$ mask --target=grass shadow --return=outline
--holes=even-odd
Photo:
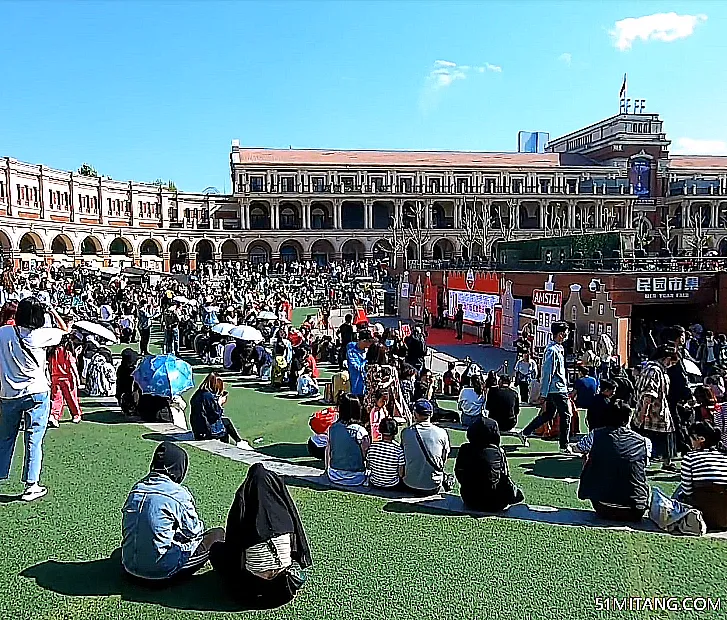
[[[15,503],[19,503],[23,501],[21,494],[13,495],[6,494],[2,494],[0,497],[0,505],[7,504]]]
[[[270,445],[256,448],[257,451],[268,456],[285,459],[309,457],[310,455],[306,444],[290,443],[278,443]]]
[[[170,441],[171,442],[183,442],[194,441],[194,437],[191,431],[184,431],[180,429],[179,433],[173,433],[167,434],[155,432],[142,434],[142,439],[158,442]]]
[[[236,601],[227,594],[221,578],[218,574],[211,570],[182,581],[165,584],[164,588],[149,587],[132,582],[122,571],[120,549],[116,549],[110,557],[84,562],[65,562],[49,560],[25,569],[20,576],[34,580],[39,587],[65,596],[78,597],[120,596],[122,600],[141,603],[154,604],[171,609],[207,612],[239,612],[254,608]]]
[[[118,411],[104,410],[106,411],[98,411],[88,412],[83,414],[83,420],[86,421],[107,424],[112,424],[139,423],[139,418],[130,419]]]
[[[550,456],[537,459],[532,463],[524,463],[520,466],[526,475],[551,479],[579,478],[583,468],[582,460],[578,458],[570,457],[563,458],[555,456]]]

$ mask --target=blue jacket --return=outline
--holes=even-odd
[[[364,394],[364,373],[366,362],[366,351],[359,349],[356,342],[350,342],[347,347],[347,353],[348,369],[351,386],[351,393],[355,395],[359,396]]]
[[[198,390],[192,397],[190,404],[190,423],[194,436],[198,440],[223,437],[226,433],[224,425],[222,421],[223,410],[219,403],[218,398],[212,393],[206,390]]]
[[[202,540],[204,525],[198,516],[191,493],[183,486],[174,482],[167,476],[153,471],[133,487],[123,508],[122,527],[123,532],[122,551],[122,563],[126,571],[135,576],[147,579],[164,579],[172,576],[182,568]]]
[[[568,394],[568,384],[565,365],[565,356],[563,346],[552,340],[545,350],[542,367],[541,378],[541,387],[540,394],[543,398],[552,393]]]

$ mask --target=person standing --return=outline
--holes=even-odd
[[[366,364],[366,358],[367,350],[373,343],[373,337],[368,330],[359,332],[358,342],[351,342],[347,345],[346,354],[349,374],[351,385],[351,393],[363,400],[365,389],[364,375]]]
[[[515,365],[514,369],[515,373],[515,384],[519,391],[520,395],[520,402],[526,406],[530,401],[530,384],[537,379],[538,368],[536,362],[532,359],[528,350],[525,350],[522,355]]]
[[[563,343],[568,339],[569,327],[567,323],[562,321],[556,321],[551,324],[551,330],[552,340],[546,348],[543,359],[540,396],[539,403],[543,406],[543,410],[523,430],[520,437],[523,444],[527,446],[527,437],[545,423],[550,421],[557,414],[559,418],[559,445],[561,454],[574,454],[569,445],[571,414],[568,397],[568,384],[565,363],[565,353]]]
[[[58,428],[63,411],[64,400],[72,417],[73,423],[80,423],[82,414],[78,394],[79,377],[73,342],[69,336],[65,336],[61,342],[48,356],[51,380],[51,412],[49,418],[49,427]]]
[[[165,312],[163,317],[165,330],[164,351],[167,354],[179,355],[179,321],[180,323],[178,308],[177,304],[171,304]]]
[[[50,388],[46,374],[46,347],[58,345],[68,330],[63,320],[52,308],[43,306],[37,299],[30,297],[19,301],[15,320],[17,325],[0,327],[0,480],[6,480],[9,476],[12,457],[21,423],[25,423],[24,440],[25,455],[22,476],[25,488],[21,498],[25,501],[31,501],[46,495],[47,489],[39,484],[42,462],[42,443],[48,424],[50,409]],[[60,329],[43,328],[46,318],[46,308]]]
[[[488,307],[485,310],[485,315],[483,323],[483,339],[482,337],[483,344],[490,345],[492,344],[492,309]]]
[[[455,314],[455,318],[456,340],[463,340],[463,330],[464,312],[462,304],[457,305],[457,310]]]
[[[140,354],[143,356],[149,355],[148,346],[150,338],[152,320],[158,315],[158,313],[154,313],[147,300],[142,300],[137,312],[138,326],[140,334]]]

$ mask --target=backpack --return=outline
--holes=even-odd
[[[553,439],[559,437],[560,416],[556,413],[551,421],[545,422],[542,426],[535,430],[535,434],[539,436],[542,439]],[[579,416],[577,408],[573,404],[570,398],[568,401],[572,416],[571,423],[570,435],[578,435],[580,432]]]
[[[315,412],[309,421],[309,426],[313,432],[319,435],[326,433],[329,427],[334,423],[337,418],[338,414],[336,407],[328,407],[328,408]]]

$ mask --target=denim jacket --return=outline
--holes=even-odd
[[[565,363],[565,356],[563,346],[552,340],[545,350],[542,367],[540,396],[545,397],[553,393],[568,394],[568,384]]]
[[[191,493],[183,486],[174,482],[165,475],[153,471],[133,487],[123,508],[122,528],[123,532],[122,553],[122,564],[127,572],[138,577],[149,579],[163,579],[172,576],[182,568],[202,540],[204,525],[198,516]]]

